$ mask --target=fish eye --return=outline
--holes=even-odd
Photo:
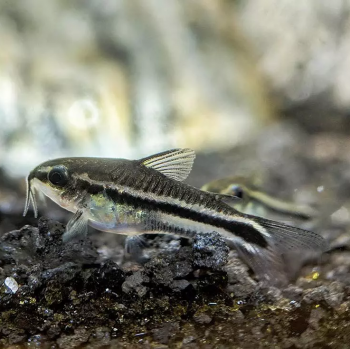
[[[231,184],[230,189],[232,193],[231,195],[232,195],[238,198],[242,199],[244,194],[244,192],[241,186],[234,184],[236,185],[232,185]]]
[[[52,168],[48,174],[48,179],[53,185],[57,186],[62,187],[66,185],[68,181],[68,173],[66,167],[62,166],[56,166]]]

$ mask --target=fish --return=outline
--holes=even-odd
[[[89,226],[102,231],[125,235],[134,243],[142,234],[170,234],[192,239],[198,234],[216,232],[237,250],[239,256],[252,270],[260,281],[268,284],[279,285],[287,283],[286,266],[282,255],[291,251],[298,250],[321,254],[328,249],[328,245],[321,235],[271,220],[239,212],[228,204],[232,196],[212,193],[201,190],[183,182],[191,171],[195,157],[195,152],[189,148],[169,150],[137,160],[105,158],[72,157],[49,160],[35,167],[27,176],[27,196],[23,215],[25,216],[32,204],[35,218],[39,215],[35,194],[39,191],[65,209],[74,214],[67,224],[62,239],[67,242],[76,237],[85,238]]]
[[[268,194],[254,184],[249,178],[238,176],[232,176],[215,180],[205,184],[201,188],[201,190],[227,195],[231,195],[238,199],[231,202],[231,205],[239,211],[264,217],[267,216],[267,211],[271,211],[280,215],[295,217],[304,220],[315,219],[319,216],[319,212],[310,206],[282,200],[273,196]]]

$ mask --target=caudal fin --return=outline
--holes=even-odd
[[[310,251],[318,253],[322,253],[328,250],[329,246],[323,237],[317,233],[298,228],[281,223],[275,221],[253,216],[250,216],[250,218],[256,222],[265,229],[272,239],[274,244],[279,251],[283,253],[293,252],[297,250],[302,251]]]
[[[257,244],[244,242],[234,241],[235,246],[241,258],[249,265],[260,280],[269,284],[280,287],[287,284],[290,277],[289,272],[294,268],[286,264],[293,263],[299,268],[301,263],[299,259],[292,261],[286,257],[296,253],[315,257],[319,256],[324,252],[328,250],[328,245],[322,236],[316,233],[297,228],[278,222],[254,216],[246,215],[244,217],[253,221],[260,232],[264,237],[267,243],[265,247]]]

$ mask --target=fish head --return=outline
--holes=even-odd
[[[227,195],[231,195],[236,197],[245,201],[248,201],[249,199],[249,190],[244,184],[240,183],[230,183],[224,190],[224,191]]]
[[[249,200],[249,191],[248,187],[243,180],[239,177],[229,177],[225,178],[219,179],[208,183],[201,188],[207,191],[221,194],[234,196],[240,199],[245,200]]]
[[[32,203],[35,217],[37,217],[38,213],[35,195],[36,190],[40,191],[56,203],[70,211],[74,211],[70,200],[63,200],[63,194],[67,193],[67,189],[72,186],[72,182],[74,181],[69,164],[66,159],[55,159],[43,163],[34,168],[29,174],[27,178],[27,191],[25,207],[23,215],[27,214],[31,202]]]
[[[35,217],[37,217],[37,207],[35,197],[35,191],[39,191],[48,197],[60,206],[69,211],[74,212],[77,210],[77,205],[82,199],[86,195],[87,189],[93,182],[105,183],[109,183],[113,182],[113,172],[121,168],[127,170],[131,173],[134,168],[134,162],[123,159],[84,157],[71,157],[67,158],[60,158],[47,161],[34,168],[29,174],[27,178],[27,197],[24,212],[25,216],[32,202],[34,210]]]

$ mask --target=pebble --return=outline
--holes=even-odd
[[[6,292],[9,293],[15,294],[18,291],[19,287],[18,283],[16,281],[13,277],[7,277],[4,282],[4,284],[6,287]]]

